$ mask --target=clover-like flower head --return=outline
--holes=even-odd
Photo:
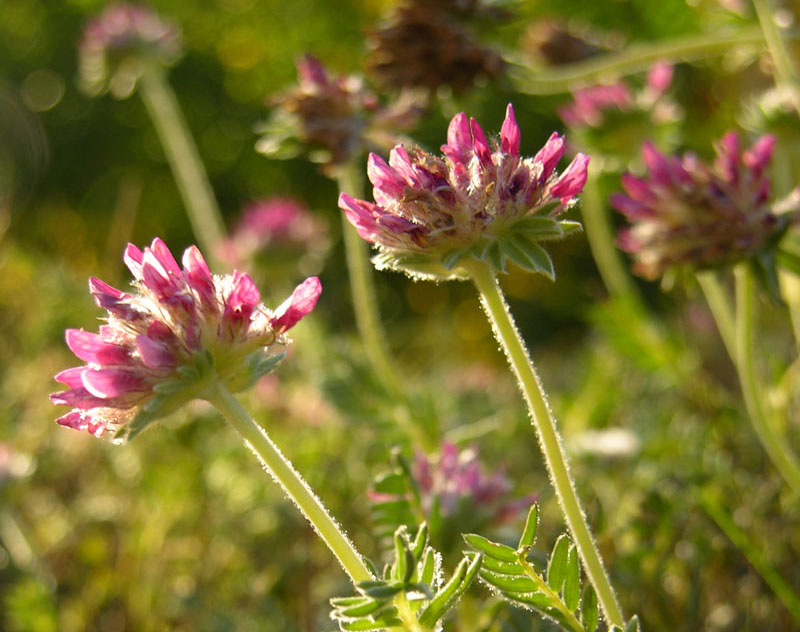
[[[551,259],[538,242],[561,237],[578,226],[575,222],[560,220],[559,216],[582,190],[587,178],[588,156],[579,153],[560,177],[555,168],[565,151],[565,139],[555,133],[532,159],[520,156],[520,131],[509,103],[499,140],[490,144],[479,124],[461,112],[452,119],[441,157],[432,155],[419,148],[398,145],[391,152],[388,163],[374,153],[369,155],[368,174],[373,185],[374,203],[356,199],[345,193],[340,194],[339,205],[362,238],[376,245],[381,252],[375,260],[377,266],[403,270],[415,276],[437,279],[459,277],[457,264],[467,256],[487,261],[504,272],[506,257],[526,269],[554,276]]]
[[[57,420],[59,424],[100,436],[110,432],[131,437],[153,421],[173,411],[194,398],[201,398],[214,380],[219,380],[232,392],[240,391],[271,370],[283,356],[278,351],[290,342],[285,333],[313,309],[322,288],[316,276],[305,280],[275,312],[260,303],[260,293],[248,275],[237,272],[223,276],[213,276],[198,249],[193,246],[184,251],[181,269],[164,242],[157,238],[143,251],[129,244],[123,257],[135,280],[133,293],[123,292],[98,279],[90,278],[89,289],[99,307],[107,311],[106,323],[95,333],[70,328],[66,333],[67,345],[84,364],[61,372],[54,378],[69,388],[51,395],[51,402],[73,408]]]
[[[114,97],[125,98],[132,93],[146,63],[154,63],[167,66],[173,64],[181,55],[181,35],[177,25],[164,21],[149,7],[124,3],[115,3],[107,6],[101,14],[87,23],[79,48],[81,81],[89,93],[97,94],[109,87]]]
[[[316,57],[307,55],[297,60],[298,84],[272,99],[275,108],[270,118],[260,129],[263,134],[256,147],[259,152],[275,158],[291,158],[308,149],[312,161],[321,163],[328,173],[368,148],[391,147],[397,140],[397,132],[413,127],[423,110],[423,102],[420,96],[407,91],[401,94],[392,104],[382,105],[375,94],[366,88],[362,78],[357,76],[331,76]]]
[[[798,217],[798,208],[788,208],[784,214],[776,212],[770,200],[770,184],[767,173],[775,142],[775,136],[763,135],[747,150],[741,151],[737,134],[730,132],[716,146],[717,160],[709,167],[690,152],[681,158],[663,156],[648,142],[641,150],[648,174],[642,178],[627,173],[621,178],[626,194],[614,194],[610,200],[613,207],[628,218],[631,226],[620,233],[617,243],[635,257],[634,271],[645,278],[658,279],[670,267],[683,264],[700,269],[730,264],[759,254],[778,240],[789,223]]]

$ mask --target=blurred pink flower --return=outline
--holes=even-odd
[[[59,424],[101,436],[110,431],[134,434],[150,422],[171,412],[192,399],[199,398],[218,379],[234,392],[244,389],[272,368],[281,357],[274,350],[290,342],[283,334],[313,309],[322,287],[316,277],[306,279],[275,312],[260,304],[260,293],[250,277],[239,272],[223,276],[213,276],[198,249],[193,246],[184,251],[182,270],[163,241],[157,238],[143,251],[129,243],[123,258],[135,279],[133,293],[122,292],[96,278],[89,279],[89,288],[98,306],[108,311],[106,322],[97,334],[75,329],[66,330],[67,345],[86,364],[63,371],[54,378],[69,388],[50,397],[54,404],[71,406],[72,410],[57,420]]]
[[[646,88],[638,92],[633,92],[627,82],[619,81],[615,83],[595,85],[573,91],[573,101],[559,108],[557,112],[566,125],[575,128],[601,126],[608,114],[615,111],[620,112],[645,111],[650,112],[658,119],[659,110],[673,108],[654,108],[671,84],[674,70],[672,64],[661,61],[651,66],[647,74]]]
[[[441,147],[443,157],[434,156],[416,147],[408,148],[398,144],[391,152],[388,163],[374,153],[369,156],[368,173],[376,203],[356,199],[343,192],[339,198],[339,205],[362,238],[378,246],[389,258],[420,254],[439,261],[449,253],[492,244],[501,232],[512,230],[517,222],[533,214],[557,217],[581,191],[586,181],[589,157],[579,153],[559,178],[555,168],[565,151],[565,140],[555,132],[533,159],[520,157],[520,130],[515,119],[513,107],[509,104],[498,141],[489,142],[478,122],[459,112],[450,122],[446,144]]]
[[[649,142],[643,146],[642,153],[648,172],[644,179],[625,173],[621,179],[626,194],[613,194],[610,199],[612,206],[631,222],[631,227],[622,231],[618,240],[621,247],[635,256],[635,273],[650,279],[658,279],[670,266],[687,263],[695,268],[705,268],[731,263],[754,255],[775,241],[782,233],[788,222],[797,217],[797,209],[789,209],[786,215],[776,215],[770,202],[770,184],[766,171],[773,152],[775,137],[768,135],[761,136],[747,151],[741,151],[737,134],[730,132],[716,146],[717,158],[712,167],[707,166],[693,154],[687,154],[680,158],[663,156]]]
[[[109,81],[115,96],[124,97],[131,93],[144,63],[153,62],[169,65],[175,62],[181,54],[181,35],[177,25],[163,20],[150,7],[123,3],[109,4],[100,15],[92,19],[86,24],[79,47],[81,80],[89,91],[97,93],[103,90]]]
[[[220,246],[220,258],[231,265],[238,265],[251,258],[259,252],[275,246],[284,245],[292,245],[305,249],[319,249],[321,244],[327,241],[325,226],[313,216],[306,207],[296,200],[288,198],[270,198],[251,203],[244,210],[240,219],[233,229],[230,236]]]

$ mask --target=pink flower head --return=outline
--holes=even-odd
[[[153,61],[166,65],[174,63],[181,54],[181,41],[180,30],[176,25],[164,21],[148,7],[124,3],[115,3],[107,6],[101,14],[88,22],[84,30],[82,40],[79,46],[81,78],[85,86],[90,92],[97,93],[105,89],[109,80],[112,92],[119,97],[128,96],[133,90],[145,62]]]
[[[619,246],[635,255],[635,273],[650,279],[656,279],[673,265],[688,264],[696,268],[706,268],[734,262],[754,255],[776,240],[787,224],[786,219],[776,215],[771,208],[769,182],[766,172],[776,140],[771,134],[760,137],[749,150],[741,152],[737,135],[731,131],[716,146],[717,158],[712,167],[705,164],[691,153],[680,158],[663,156],[650,142],[643,145],[642,154],[648,171],[644,179],[625,173],[621,182],[626,192],[612,195],[610,200],[613,207],[625,216],[632,225],[619,235]]]
[[[236,393],[273,368],[281,356],[274,349],[289,344],[284,333],[313,309],[321,289],[318,278],[306,279],[275,313],[261,304],[259,291],[248,275],[237,272],[224,276],[213,276],[198,249],[193,246],[184,251],[181,267],[160,238],[142,250],[129,243],[123,257],[134,278],[134,291],[130,293],[118,290],[92,277],[88,284],[97,304],[107,311],[106,323],[95,333],[74,329],[66,330],[67,345],[85,365],[64,370],[54,378],[69,388],[50,396],[53,404],[70,406],[72,410],[57,420],[59,424],[101,436],[108,432],[134,434],[152,421],[175,410],[188,401],[202,395],[217,379]]]
[[[280,158],[292,157],[300,152],[298,145],[309,147],[311,160],[323,163],[328,170],[340,165],[370,146],[383,147],[390,138],[389,147],[395,141],[397,132],[413,127],[422,111],[423,101],[406,91],[390,104],[383,107],[375,94],[365,88],[362,78],[355,76],[331,75],[313,55],[306,55],[297,61],[298,84],[272,100],[276,107],[271,118],[263,126],[264,135],[257,144],[257,150],[270,156]]]
[[[468,255],[489,260],[501,270],[506,255],[524,267],[526,253],[548,258],[545,252],[535,241],[563,236],[570,224],[556,218],[582,190],[586,180],[588,157],[579,153],[560,177],[555,169],[565,150],[565,140],[555,132],[534,158],[520,156],[520,132],[512,107],[509,103],[498,140],[489,141],[478,123],[461,112],[451,120],[441,158],[417,148],[398,145],[391,151],[388,163],[376,154],[369,154],[368,175],[373,185],[374,203],[356,199],[345,193],[340,194],[339,206],[364,239],[378,246],[382,253],[380,266],[407,270],[422,276],[445,277],[452,275],[449,271],[460,258]],[[407,265],[407,260],[423,256],[429,261],[428,272]],[[537,233],[534,224],[547,228]]]
[[[655,122],[660,122],[674,117],[674,105],[665,95],[673,79],[673,66],[667,62],[661,61],[651,66],[647,73],[646,86],[641,90],[633,91],[628,83],[624,81],[608,84],[602,84],[574,90],[572,102],[559,108],[557,112],[566,125],[573,128],[597,128],[606,123],[609,116],[616,112],[645,114]]]
[[[480,462],[477,449],[469,448],[460,451],[456,445],[450,442],[443,442],[438,455],[428,456],[417,452],[411,468],[411,473],[418,487],[423,511],[428,516],[436,506],[442,516],[449,516],[464,508],[472,512],[477,511],[494,521],[501,522],[511,519],[520,511],[528,507],[532,499],[513,500],[509,498],[512,486],[505,474],[500,469],[487,474]]]
[[[229,238],[224,241],[220,248],[220,258],[232,265],[236,265],[251,258],[258,252],[284,245],[315,249],[328,240],[325,229],[303,204],[296,200],[288,198],[270,198],[257,201],[245,207],[240,219],[233,229]]]

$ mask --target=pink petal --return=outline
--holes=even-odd
[[[776,136],[769,134],[761,136],[753,145],[750,149],[743,153],[742,160],[746,167],[753,171],[755,178],[759,176],[770,162],[776,142]]]
[[[582,191],[588,176],[588,166],[590,157],[579,152],[556,183],[550,188],[550,194],[557,197],[560,197],[562,205],[566,205],[570,200]]]
[[[233,272],[233,285],[228,296],[224,297],[225,305],[222,321],[224,327],[231,335],[235,335],[248,326],[252,314],[260,300],[260,294],[258,288],[249,276],[238,271]]]
[[[340,209],[344,211],[348,220],[356,229],[359,235],[368,242],[374,242],[377,225],[374,216],[377,212],[377,207],[373,204],[362,200],[358,200],[345,193],[341,193],[338,200],[338,205]]]
[[[143,254],[141,250],[133,244],[129,243],[126,248],[123,255],[124,262],[136,280],[140,281],[142,278],[142,270]]]
[[[501,147],[502,151],[509,153],[515,156],[519,156],[519,150],[521,137],[520,130],[516,121],[513,106],[509,103],[507,107],[505,119],[501,128],[500,136],[501,138]]]
[[[647,75],[647,85],[654,93],[659,94],[666,92],[672,82],[674,71],[673,65],[664,61],[659,61],[649,68]]]
[[[291,296],[279,306],[270,322],[273,328],[280,333],[290,329],[306,315],[314,309],[322,289],[318,277],[310,277],[296,287]]]
[[[654,210],[638,201],[619,193],[614,193],[609,198],[610,205],[619,212],[623,214],[628,220],[632,221],[652,217],[657,214]]]
[[[145,335],[139,335],[136,339],[136,344],[141,360],[145,367],[152,369],[157,369],[174,368],[177,363],[176,358],[167,346]]]
[[[565,139],[556,132],[553,132],[547,142],[533,158],[534,162],[542,163],[542,181],[547,180],[550,176],[565,152]]]
[[[625,172],[620,179],[623,187],[632,199],[642,202],[651,201],[657,199],[657,197],[650,187],[647,181]]]
[[[473,139],[473,148],[481,163],[485,166],[492,164],[491,155],[491,151],[486,137],[482,129],[476,120],[473,117],[470,121],[470,127]]]
[[[738,182],[739,178],[739,165],[740,147],[738,135],[734,132],[728,132],[722,138],[717,148],[718,156],[715,165],[718,170],[725,181],[732,184]]]
[[[462,112],[454,116],[448,127],[447,140],[447,144],[441,147],[442,152],[454,162],[465,164],[469,161],[469,157],[472,147],[472,140],[469,122],[465,114]]]
[[[402,178],[398,172],[390,166],[379,156],[373,153],[369,153],[368,164],[367,170],[369,179],[375,187],[374,193],[377,202],[384,204],[394,198],[399,198],[402,194],[406,186],[406,182]],[[380,197],[385,199],[377,199]]]
[[[672,167],[664,155],[657,151],[652,142],[646,141],[642,147],[642,157],[648,169],[649,177],[657,184],[663,186],[671,186],[675,180]]]
[[[328,79],[324,67],[317,58],[310,54],[306,54],[296,61],[296,65],[299,81],[315,84],[324,84],[328,83]]]
[[[160,238],[155,237],[149,249],[155,256],[163,268],[170,275],[180,275],[181,273],[180,267],[167,246]],[[146,249],[146,254],[148,249]]]
[[[52,403],[56,405],[65,405],[82,410],[88,410],[94,408],[110,406],[106,399],[100,398],[92,394],[86,388],[81,387],[50,394],[49,398]]]
[[[64,370],[55,375],[54,379],[72,389],[81,388],[82,386],[82,381],[81,376],[86,367],[82,366],[80,367],[75,367]]]
[[[215,314],[217,305],[216,296],[216,289],[213,277],[205,260],[199,250],[195,245],[185,249],[182,259],[184,271],[184,276],[189,285],[197,294],[200,298],[206,312],[210,311]]]
[[[141,314],[132,306],[130,301],[133,297],[129,294],[116,289],[97,278],[93,277],[89,279],[89,286],[90,292],[93,296],[96,304],[118,318],[125,320],[135,320],[140,318]]]
[[[65,331],[67,345],[78,358],[87,362],[102,365],[116,365],[129,363],[130,355],[128,349],[122,346],[105,341],[101,336],[93,333],[75,329],[69,329]]]
[[[112,369],[88,369],[82,373],[83,384],[87,391],[98,398],[106,400],[134,393],[148,391],[149,387],[139,371],[127,369],[110,368]]]

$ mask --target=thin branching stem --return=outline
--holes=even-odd
[[[550,477],[574,542],[580,555],[588,577],[596,591],[599,603],[609,625],[624,627],[624,618],[585,517],[570,474],[565,453],[541,383],[508,308],[504,296],[492,269],[483,262],[473,260],[463,264],[479,292],[483,306],[492,325],[496,337],[503,348],[525,398]]]
[[[639,43],[628,46],[624,51],[595,57],[587,61],[563,65],[555,69],[531,68],[521,65],[511,66],[511,76],[520,92],[531,94],[556,94],[570,91],[573,87],[616,79],[620,76],[643,71],[659,60],[688,61],[726,54],[733,49],[748,45],[762,45],[765,36],[757,26],[729,32],[701,33],[654,43]]]
[[[221,382],[216,381],[207,394],[207,398],[244,439],[246,444],[260,460],[265,468],[281,486],[285,492],[309,521],[317,533],[329,548],[355,584],[374,579],[364,560],[316,495],[266,433],[254,420]]]
[[[754,281],[749,261],[737,265],[735,270],[736,284],[736,349],[735,362],[747,410],[755,431],[773,463],[796,493],[800,493],[800,462],[784,438],[775,427],[773,414],[763,396],[764,390],[756,374],[754,351],[756,324],[756,307],[754,293]]]
[[[225,227],[218,205],[195,143],[179,105],[177,98],[166,77],[165,70],[156,64],[147,64],[141,78],[139,93],[153,122],[184,203],[193,232],[206,256],[215,262],[219,244],[225,237]]]

